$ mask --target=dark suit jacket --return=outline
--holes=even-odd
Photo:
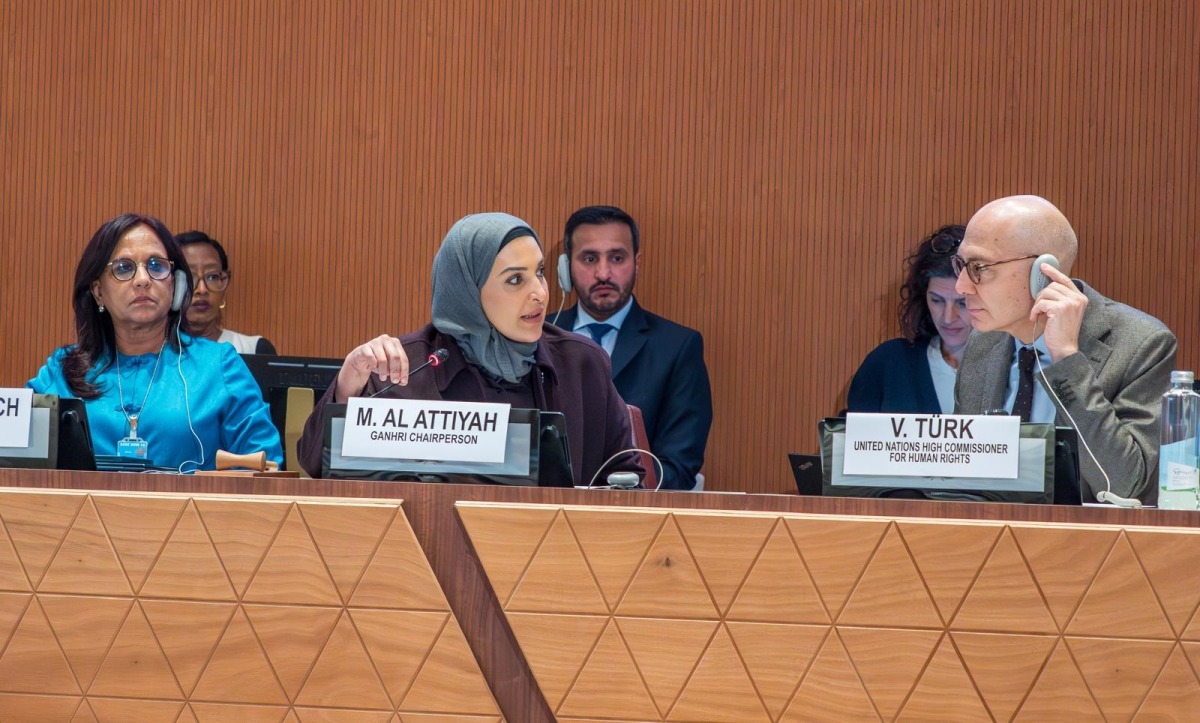
[[[622,398],[629,404],[639,407],[643,415],[651,449],[664,465],[663,489],[691,489],[702,466],[712,418],[711,391],[707,369],[703,357],[703,342],[700,333],[643,310],[635,301],[618,335],[611,362],[613,381]],[[577,316],[576,306],[561,313],[554,323],[564,329],[573,329]]]
[[[1108,474],[1114,494],[1138,498],[1147,503],[1155,503],[1158,495],[1157,473],[1161,395],[1170,387],[1170,374],[1176,362],[1177,343],[1173,334],[1159,320],[1130,307],[1108,299],[1076,279],[1075,284],[1088,299],[1078,341],[1079,352],[1044,368],[1052,399],[1059,397],[1056,424],[1075,427]],[[1013,337],[1005,332],[973,333],[967,344],[956,381],[955,396],[956,413],[973,414],[1004,407],[1014,346]],[[1080,468],[1085,482],[1084,501],[1094,501],[1096,493],[1107,488],[1102,473],[1080,444]],[[1046,382],[1035,372],[1039,384],[1046,388]]]
[[[848,393],[847,408],[849,412],[925,413],[938,414],[942,412],[928,363],[928,341],[924,340],[914,344],[901,337],[882,343],[866,357],[852,379]]]

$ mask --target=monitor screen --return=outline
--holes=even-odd
[[[329,478],[462,483],[487,483],[526,486],[569,486],[573,484],[566,434],[565,417],[560,413],[514,408],[510,412],[504,462],[499,463],[453,462],[426,460],[391,459],[345,456],[341,452],[346,409],[346,404],[327,404],[324,409],[324,435],[322,455],[322,477]]]
[[[995,501],[1002,502],[1079,504],[1078,468],[1074,445],[1074,430],[1065,430],[1060,436],[1050,424],[1021,424],[1017,475],[1016,479],[994,478],[897,477],[869,475],[846,475],[841,472],[845,445],[845,419],[831,418],[819,422],[822,460],[822,494],[826,496],[859,497],[890,497],[968,501]],[[1073,480],[1064,479],[1059,482],[1063,489],[1056,490],[1056,469],[1062,469],[1061,477],[1066,478],[1073,463],[1076,474]]]
[[[288,389],[293,387],[313,389],[315,399],[319,399],[334,381],[344,360],[330,358],[243,354],[242,358],[259,385],[264,401],[269,405],[272,421],[279,433],[281,442],[285,440]]]

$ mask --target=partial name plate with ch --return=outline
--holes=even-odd
[[[843,474],[901,477],[938,477],[1016,479],[1019,469],[1020,418],[1013,416],[993,416],[851,413],[847,417]]]
[[[28,448],[31,443],[30,435],[32,415],[33,390],[28,388],[0,388],[0,448]]]
[[[511,405],[439,401],[364,398],[354,397],[348,400],[341,453],[346,456],[390,459],[498,463],[504,462]]]

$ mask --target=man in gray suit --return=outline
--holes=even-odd
[[[963,295],[976,332],[967,343],[955,386],[955,412],[974,415],[1004,409],[1027,420],[1075,427],[1095,458],[1080,449],[1084,501],[1107,498],[1107,492],[1153,504],[1158,496],[1157,474],[1160,397],[1168,387],[1177,352],[1176,338],[1158,319],[1103,296],[1087,285],[1068,276],[1077,256],[1077,238],[1065,216],[1047,200],[1034,196],[1016,196],[989,202],[972,217],[954,263],[957,291]],[[1034,260],[1048,283],[1043,290],[1030,293]],[[1039,257],[1045,253],[1056,257],[1061,271]]]

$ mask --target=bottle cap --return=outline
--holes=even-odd
[[[1186,384],[1194,384],[1194,373],[1191,371],[1181,371],[1177,370],[1171,372],[1171,384],[1177,384],[1181,383]]]

